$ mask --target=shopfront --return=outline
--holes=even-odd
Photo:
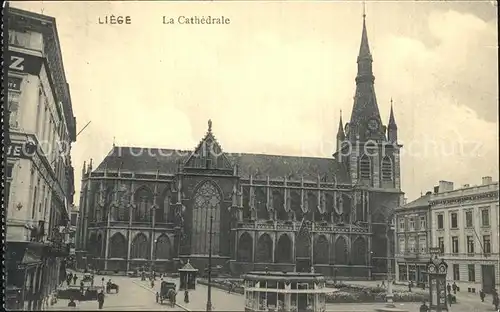
[[[398,277],[399,281],[412,281],[417,285],[421,283],[427,283],[426,266],[424,263],[417,262],[419,263],[398,262]]]
[[[31,242],[7,242],[6,247],[5,261],[6,267],[6,306],[7,310],[36,310],[39,305],[41,290],[43,286],[42,279],[44,269],[44,253],[45,245],[41,243]]]

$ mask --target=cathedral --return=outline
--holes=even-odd
[[[400,183],[400,146],[397,139],[397,128],[392,108],[387,125],[382,123],[375,93],[372,61],[364,18],[357,62],[356,92],[349,122],[339,121],[336,149],[331,158],[299,157],[244,153],[232,154],[222,151],[223,142],[217,142],[210,120],[205,135],[192,151],[115,146],[95,169],[92,162],[83,165],[79,224],[77,234],[77,265],[110,272],[129,271],[144,268],[161,272],[173,272],[189,259],[191,264],[202,271],[208,267],[208,257],[212,254],[212,264],[236,275],[253,270],[296,271],[314,271],[330,276],[369,279],[382,278],[388,271],[388,254],[393,254],[392,214],[403,198]]]

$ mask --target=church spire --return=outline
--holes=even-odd
[[[377,140],[385,138],[385,134],[383,129],[374,88],[374,82],[375,78],[372,69],[372,63],[373,61],[369,46],[366,25],[366,15],[363,9],[363,18],[361,40],[357,62],[356,90],[354,98],[354,102],[350,120],[348,138],[352,141],[358,140],[365,141],[372,139]]]
[[[397,129],[397,123],[396,125],[393,109],[393,101],[391,97],[391,103],[390,114],[388,126],[388,129]]]
[[[337,139],[340,140],[344,140],[345,138],[344,128],[342,118],[342,110],[340,110],[340,114],[339,125],[337,135]]]
[[[343,126],[342,115],[342,110],[340,110],[340,114],[339,125],[336,140],[337,138],[337,151],[339,151],[340,150],[342,146],[342,143],[345,139],[345,135]]]
[[[397,143],[398,138],[397,127],[397,123],[396,125],[393,109],[393,101],[391,97],[391,104],[390,115],[387,130],[387,137],[389,142]]]
[[[365,9],[363,3],[363,18],[362,33],[360,47],[358,56],[357,60],[358,66],[358,73],[356,78],[356,82],[362,82],[367,80],[373,82],[374,80],[372,69],[372,63],[373,61],[369,45],[367,32],[366,27],[366,18]]]

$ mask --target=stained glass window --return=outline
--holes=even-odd
[[[191,245],[191,254],[202,254],[204,255],[209,253],[209,235],[207,235],[210,231],[210,216],[213,216],[212,231],[212,254],[218,254],[219,248],[220,209],[221,195],[213,182],[208,181],[199,187],[194,198],[193,213],[193,231]]]

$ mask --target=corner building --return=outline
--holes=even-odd
[[[8,83],[7,108],[10,112],[9,124],[10,128],[10,141],[6,148],[6,197],[5,201],[6,235],[5,265],[6,279],[6,309],[40,310],[43,300],[56,289],[64,270],[64,258],[67,254],[65,246],[64,229],[69,219],[68,208],[73,200],[74,188],[73,169],[70,155],[71,143],[76,140],[75,123],[69,89],[65,76],[57,30],[54,18],[9,7],[6,11],[8,19],[7,49],[5,58]]]
[[[222,152],[221,144],[216,140],[210,121],[206,134],[192,152],[166,149],[144,149],[136,147],[114,147],[95,170],[92,163],[83,167],[77,258],[80,267],[89,265],[107,271],[126,271],[144,267],[164,271],[174,270],[182,260],[190,259],[192,265],[203,270],[208,264],[210,215],[213,217],[213,265],[220,265],[235,274],[256,270],[307,271],[311,269],[324,274],[356,278],[375,278],[386,274],[388,253],[386,237],[394,208],[398,207],[401,199],[399,150],[402,146],[397,144],[397,128],[392,109],[388,126],[383,126],[375,95],[372,62],[364,20],[358,62],[356,93],[350,122],[345,124],[340,119],[337,137],[337,148],[332,158],[299,157]]]
[[[432,236],[433,246],[441,248],[442,256],[448,264],[447,280],[456,283],[462,292],[469,292],[478,293],[482,288],[487,295],[492,293],[494,289],[500,289],[500,239],[499,230],[500,226],[499,193],[499,182],[492,182],[492,177],[487,176],[482,178],[482,184],[475,186],[466,185],[454,190],[453,182],[445,181],[440,182],[430,200],[432,224]]]

